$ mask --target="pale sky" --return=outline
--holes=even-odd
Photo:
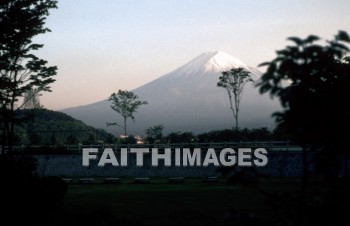
[[[36,54],[49,61],[49,65],[58,65],[57,81],[52,86],[52,93],[42,93],[41,102],[48,109],[58,110],[69,107],[88,104],[105,99],[112,93],[120,89],[132,90],[169,72],[205,52],[220,50],[240,59],[249,65],[254,67],[263,62],[271,60],[275,57],[275,51],[288,45],[286,38],[292,36],[305,37],[311,33],[330,40],[339,30],[345,30],[350,33],[350,0],[209,0],[59,0],[58,9],[52,10],[45,24],[53,31],[37,37],[35,41],[46,46]]]

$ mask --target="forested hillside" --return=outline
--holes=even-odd
[[[112,142],[113,136],[102,129],[97,129],[83,123],[83,122],[61,112],[44,109],[25,109],[16,111],[19,122],[15,130],[15,145],[53,145],[76,144],[80,143],[89,144],[93,144],[101,142]]]

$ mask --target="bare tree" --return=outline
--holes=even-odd
[[[250,72],[245,70],[244,68],[233,68],[229,71],[224,71],[222,72],[222,76],[219,77],[219,81],[217,84],[218,87],[222,87],[225,88],[228,94],[230,103],[230,107],[232,111],[235,121],[235,129],[238,130],[239,126],[238,120],[239,112],[240,105],[243,93],[244,86],[249,82],[252,82],[253,80],[250,75]]]

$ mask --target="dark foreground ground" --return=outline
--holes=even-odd
[[[62,212],[52,219],[53,225],[82,225],[86,226],[111,225],[216,225],[287,225],[293,215],[294,208],[297,204],[297,200],[292,197],[300,187],[300,179],[290,178],[286,179],[278,178],[261,180],[259,188],[255,187],[238,185],[230,185],[223,181],[215,183],[204,183],[199,179],[185,179],[185,183],[177,184],[168,184],[166,179],[152,179],[150,184],[133,184],[131,180],[124,179],[121,184],[90,184],[84,185],[70,184],[64,199]],[[279,194],[277,201],[286,203],[271,204],[271,198],[268,194]],[[319,182],[313,181],[310,189],[318,191],[320,186]]]

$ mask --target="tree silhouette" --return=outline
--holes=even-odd
[[[164,126],[161,124],[157,125],[155,125],[150,127],[145,130],[146,136],[146,140],[147,138],[148,143],[154,143],[162,141],[163,137],[163,132]]]
[[[350,97],[348,90],[350,86],[350,69],[349,50],[345,43],[350,43],[350,37],[346,32],[340,31],[333,41],[327,41],[326,45],[313,44],[320,39],[312,34],[305,39],[294,37],[288,39],[295,44],[277,52],[277,56],[273,61],[261,64],[268,67],[266,72],[258,84],[262,93],[268,92],[273,96],[278,97],[285,111],[274,113],[279,126],[291,134],[293,139],[303,145],[311,145],[310,148],[326,148],[335,149],[334,146],[343,144],[349,137],[348,129],[350,125],[350,113],[349,108],[345,107],[347,101]]]
[[[253,81],[250,75],[250,72],[245,70],[244,68],[233,68],[229,71],[224,71],[222,72],[222,76],[219,77],[219,81],[217,84],[218,87],[222,87],[225,88],[228,94],[230,103],[230,108],[233,114],[235,121],[235,129],[238,130],[239,126],[238,120],[239,114],[239,110],[242,97],[243,93],[244,86],[249,82]]]
[[[123,126],[118,124],[119,123],[107,123],[107,126],[111,125],[115,125],[120,127],[124,129],[124,135],[127,136],[127,119],[131,118],[134,122],[135,120],[134,113],[136,113],[138,108],[142,105],[148,104],[148,102],[139,100],[139,97],[131,91],[124,90],[118,90],[118,94],[114,93],[107,99],[112,102],[111,107],[113,110],[120,114],[123,118]]]
[[[28,90],[35,89],[42,91],[51,91],[49,86],[54,80],[52,77],[56,74],[57,67],[53,66],[47,66],[47,61],[39,58],[32,53],[44,46],[42,45],[33,43],[32,40],[35,36],[51,31],[47,28],[43,26],[46,18],[49,14],[49,10],[56,7],[58,1],[48,0],[3,0],[0,4],[0,89],[0,120],[2,124],[3,148],[3,152],[7,142],[10,151],[12,150],[12,146],[14,134],[14,125],[17,121],[15,112],[19,98],[23,96]]]
[[[278,97],[283,108],[283,112],[278,112],[273,115],[278,123],[278,129],[288,132],[293,140],[303,146],[303,166],[304,170],[300,194],[300,204],[297,210],[299,214],[296,224],[305,225],[307,210],[306,191],[309,165],[315,158],[307,158],[310,150],[316,151],[318,158],[330,157],[347,155],[349,139],[350,111],[347,105],[350,95],[349,89],[350,85],[350,67],[349,48],[345,45],[350,42],[350,37],[346,32],[340,31],[333,40],[327,41],[325,45],[314,43],[320,40],[317,36],[311,35],[304,39],[293,37],[288,39],[294,43],[282,50],[277,51],[277,57],[270,62],[263,63],[267,68],[258,85],[262,93],[268,92],[273,96]],[[331,215],[340,217],[337,211],[325,211],[327,215],[318,217],[325,220],[332,219]],[[337,170],[330,181],[331,187],[336,186],[334,182],[339,176]],[[340,204],[336,204],[333,208],[339,208]],[[347,198],[347,192],[342,194]]]
[[[171,132],[164,138],[170,143],[193,143],[197,140],[195,135],[191,132]]]

